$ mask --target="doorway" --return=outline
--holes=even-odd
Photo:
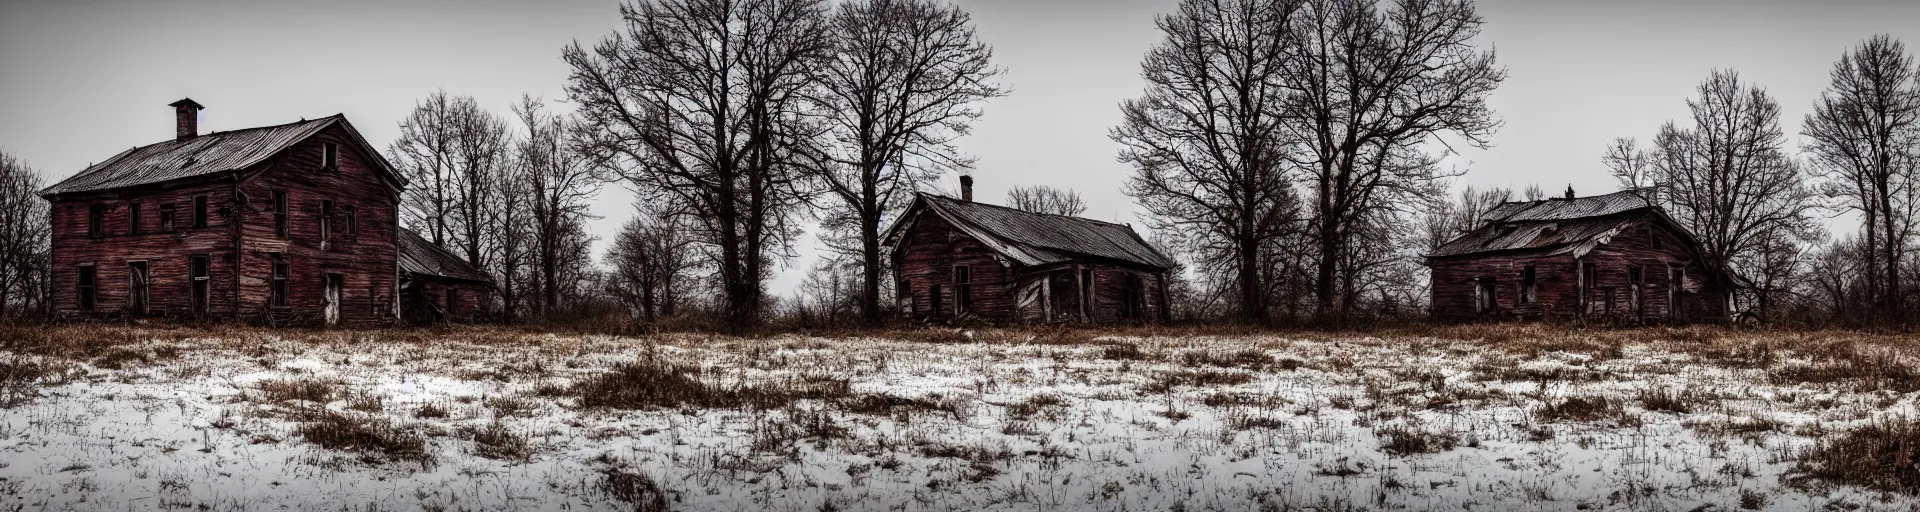
[[[148,291],[150,282],[147,262],[143,261],[129,262],[130,285],[128,309],[130,314],[137,315],[148,315],[149,306]]]
[[[342,278],[340,274],[328,273],[324,275],[324,315],[326,325],[333,326],[338,324],[341,310],[341,300]]]

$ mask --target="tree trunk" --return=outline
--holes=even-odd
[[[883,321],[880,305],[880,280],[882,276],[880,261],[880,247],[877,220],[870,215],[862,215],[861,227],[863,266],[863,281],[860,300],[861,317],[868,327],[878,327]]]

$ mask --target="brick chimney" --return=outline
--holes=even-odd
[[[969,175],[962,175],[959,177],[961,188],[961,199],[964,201],[973,202],[973,178]]]
[[[176,128],[177,140],[183,140],[197,136],[197,123],[198,111],[205,108],[189,98],[184,98],[168,105],[176,109]]]
[[[1565,191],[1565,199],[1575,199],[1575,192],[1572,186],[1570,184]]]

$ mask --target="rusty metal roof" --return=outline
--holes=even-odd
[[[426,239],[411,229],[400,227],[398,231],[397,249],[399,270],[404,275],[424,276],[492,284],[492,280],[489,275],[450,251]]]
[[[1007,207],[960,200],[922,193],[910,211],[921,208],[934,212],[1003,254],[1025,265],[1040,265],[1096,258],[1114,260],[1162,269],[1173,267],[1176,263],[1147,244],[1130,226],[1077,217],[1036,213]],[[911,217],[903,217],[904,221],[889,230],[890,234],[900,226],[910,222]]]
[[[1489,210],[1483,218],[1483,224],[1434,250],[1428,257],[1444,257],[1500,251],[1538,250],[1556,254],[1566,253],[1583,254],[1642,220],[1645,216],[1631,214],[1637,212],[1653,213],[1655,217],[1663,217],[1655,207],[1634,191],[1623,191],[1605,195],[1566,199],[1557,198],[1533,201],[1519,201],[1502,203]]]
[[[280,125],[212,133],[184,139],[170,140],[131,149],[115,155],[41,191],[41,196],[114,189],[159,183],[243,169],[258,163],[338,123],[345,124],[344,116],[337,114],[329,117]]]

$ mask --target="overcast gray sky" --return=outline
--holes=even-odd
[[[14,0],[0,4],[0,146],[57,180],[126,148],[164,140],[172,134],[171,101],[188,96],[205,105],[202,130],[229,130],[343,113],[375,144],[384,147],[416,100],[437,88],[473,96],[502,115],[521,92],[560,100],[567,69],[558,59],[560,47],[575,39],[591,43],[618,27],[617,0],[474,2],[411,0],[356,2]],[[1685,115],[1685,99],[1712,68],[1732,68],[1771,91],[1784,107],[1783,124],[1797,148],[1799,123],[1828,81],[1830,66],[1848,47],[1874,33],[1889,33],[1920,47],[1920,2],[1887,0],[1809,2],[1508,0],[1479,2],[1487,22],[1481,43],[1496,49],[1510,76],[1491,101],[1505,123],[1488,151],[1468,149],[1449,163],[1468,171],[1461,185],[1522,187],[1535,181],[1554,193],[1571,183],[1582,196],[1616,189],[1597,157],[1614,136],[1648,137],[1664,121]],[[1175,0],[964,0],[1014,92],[992,102],[963,149],[978,157],[976,196],[998,202],[1009,185],[1042,184],[1075,188],[1087,196],[1093,218],[1134,223],[1137,207],[1119,188],[1131,169],[1114,161],[1116,147],[1105,134],[1118,120],[1117,103],[1139,93],[1138,57],[1159,39],[1153,16],[1172,10]],[[594,230],[604,240],[630,216],[629,195],[615,186],[601,193]],[[786,295],[808,263],[804,258],[773,282],[771,290]],[[812,255],[816,243],[805,238],[798,248]]]

